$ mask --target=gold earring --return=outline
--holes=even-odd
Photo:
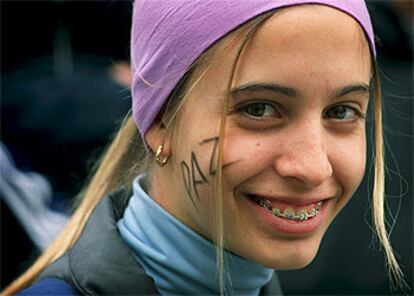
[[[155,159],[156,163],[161,167],[166,166],[164,165],[168,162],[169,156],[166,156],[162,157],[162,155],[163,145],[159,145],[156,152]]]

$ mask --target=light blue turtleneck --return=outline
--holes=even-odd
[[[185,294],[218,294],[219,292],[216,268],[216,259],[215,246],[210,242],[183,224],[157,204],[143,189],[144,177],[140,176],[133,181],[133,194],[125,211],[122,219],[118,221],[118,227],[122,237],[133,250],[140,264],[149,276],[153,277],[157,289],[162,295]],[[261,287],[270,281],[274,271],[225,251],[226,269],[228,273],[227,289],[230,294],[258,295]]]

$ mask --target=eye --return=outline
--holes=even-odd
[[[345,105],[338,105],[331,108],[325,112],[324,117],[327,118],[331,118],[337,120],[350,120],[359,118],[363,118],[364,116],[360,111],[355,108]]]
[[[276,109],[275,107],[270,104],[262,102],[258,102],[256,103],[250,103],[244,106],[240,107],[241,112],[242,111],[249,116],[254,118],[257,119],[263,119],[271,117],[280,117],[280,115]]]

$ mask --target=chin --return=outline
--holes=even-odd
[[[289,256],[284,258],[280,258],[264,262],[257,262],[269,268],[275,269],[278,270],[290,270],[301,269],[307,266],[313,261],[316,256],[307,256],[303,254],[296,254],[293,256]]]
[[[292,270],[301,269],[307,266],[314,260],[315,256],[313,256],[307,257],[300,254],[297,255],[292,258],[287,258],[283,260],[279,260],[268,265],[267,267],[274,269],[281,270]]]
[[[262,253],[262,254],[266,256],[260,256],[260,258],[255,258],[255,261],[269,268],[280,270],[287,270],[300,269],[305,267],[309,265],[315,258],[319,249],[320,240],[313,240],[297,241],[293,240],[288,242],[280,243]]]

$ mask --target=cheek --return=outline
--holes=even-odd
[[[352,138],[339,140],[341,139],[332,140],[329,149],[330,160],[333,168],[335,180],[342,186],[343,194],[350,198],[357,189],[362,180],[365,172],[366,160],[366,144],[365,135]]]
[[[223,173],[226,179],[225,186],[229,189],[233,188],[251,178],[257,174],[261,173],[264,169],[270,165],[275,152],[281,149],[281,142],[276,140],[275,137],[265,137],[239,131],[230,131],[225,136],[223,160],[224,168]]]
[[[177,155],[173,172],[171,173],[172,187],[177,191],[172,195],[177,197],[176,208],[180,211],[178,215],[184,223],[206,238],[212,238],[211,228],[213,213],[214,173],[211,171],[215,169],[215,163],[211,160],[215,150],[215,141],[206,136],[192,141],[193,146],[183,145],[183,151]],[[206,138],[208,141],[203,142]]]

